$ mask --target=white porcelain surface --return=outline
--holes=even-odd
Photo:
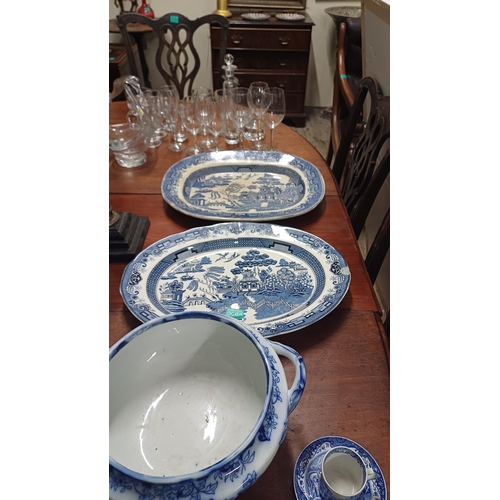
[[[305,384],[305,369],[301,358],[295,351],[280,344],[269,342],[237,321],[210,313],[185,313],[156,319],[134,330],[110,349],[110,496],[111,500],[162,500],[169,498],[209,500],[224,500],[235,497],[254,483],[270,463],[285,435],[289,413],[297,406]],[[296,370],[295,379],[289,389],[277,352],[289,358]],[[145,472],[132,472],[117,461],[117,452],[126,457],[132,456]],[[187,318],[186,325],[197,328],[194,336],[186,335],[181,321],[173,318]],[[165,382],[173,373],[181,374],[182,386]],[[127,395],[135,395],[136,402],[129,411]],[[194,324],[194,316],[212,318]],[[193,472],[178,476],[168,475],[177,470],[181,475],[185,469]],[[119,433],[128,444],[116,443]],[[137,357],[132,355],[131,350],[143,352]],[[147,462],[155,468],[154,477]],[[266,398],[261,394],[271,387]],[[174,344],[164,340],[171,336]],[[125,424],[119,420],[136,421]],[[151,396],[142,398],[143,392]],[[158,378],[163,382],[153,383]]]
[[[110,362],[110,448],[112,457],[125,466],[140,473],[158,476],[174,476],[192,473],[212,465],[231,453],[248,438],[254,427],[261,425],[266,405],[272,389],[272,380],[262,353],[248,337],[241,335],[230,325],[205,319],[192,318],[164,323],[139,336],[117,353]],[[183,450],[179,454],[170,450]]]
[[[296,461],[293,478],[294,484],[294,489],[297,500],[323,500],[324,496],[320,495],[321,474],[323,460],[326,454],[335,447],[344,446],[353,450],[358,454],[366,468],[371,470],[377,476],[367,482],[358,497],[359,500],[386,500],[386,485],[382,472],[377,463],[367,450],[357,443],[347,438],[338,436],[327,436],[318,439],[308,444],[300,454]]]
[[[366,486],[366,482],[377,477],[370,468],[368,469],[361,458],[356,451],[351,448],[344,446],[336,446],[329,450],[325,455],[322,462],[322,474],[320,480],[320,496],[325,500],[358,500]]]
[[[146,248],[125,268],[120,285],[120,292],[126,305],[137,318],[144,322],[163,315],[183,311],[213,311],[239,320],[255,329],[265,337],[280,335],[303,328],[321,319],[338,305],[348,291],[351,277],[348,265],[336,249],[315,235],[297,229],[262,223],[232,222],[189,229],[182,233],[168,236]]]

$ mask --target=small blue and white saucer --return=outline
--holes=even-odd
[[[326,436],[318,439],[308,444],[300,454],[296,462],[294,469],[294,489],[297,500],[320,500],[319,489],[319,480],[321,472],[321,466],[324,454],[332,448],[336,446],[345,446],[354,449],[361,457],[366,466],[370,468],[378,474],[377,478],[368,481],[359,500],[386,500],[386,484],[382,473],[378,465],[374,459],[361,445],[347,438],[336,436]]]

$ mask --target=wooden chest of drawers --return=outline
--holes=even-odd
[[[314,24],[309,16],[302,12],[306,19],[299,21],[280,21],[273,16],[265,21],[249,21],[241,18],[240,13],[234,13],[230,20],[230,27],[226,51],[234,56],[234,63],[237,67],[236,74],[240,86],[247,87],[254,81],[265,81],[271,86],[281,87],[285,90],[286,104],[287,109],[285,119],[297,127],[305,126],[304,106],[312,29]],[[211,44],[213,69],[213,81],[218,82],[218,69],[216,65],[219,56],[220,30],[217,26],[211,26]]]

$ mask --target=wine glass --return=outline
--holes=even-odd
[[[176,85],[165,85],[161,87],[160,86],[159,90],[164,99],[169,96],[175,96],[179,100],[179,94]],[[179,130],[175,134],[175,138],[176,142],[183,142],[188,138],[184,132],[182,122]]]
[[[214,95],[218,97],[222,100],[224,109],[224,139],[226,144],[231,145],[236,145],[238,142],[238,134],[236,129],[234,125],[229,116],[230,106],[231,101],[229,96],[224,89],[219,89],[214,92]]]
[[[179,152],[185,149],[185,145],[177,140],[178,136],[178,126],[180,121],[179,98],[175,95],[170,95],[165,97],[163,102],[164,102],[165,113],[168,121],[169,129],[172,133],[171,138],[171,142],[168,148],[170,151]]]
[[[212,96],[204,98],[207,102],[208,114],[211,117],[208,123],[208,130],[214,135],[215,141],[215,148],[211,149],[214,151],[219,151],[218,145],[219,141],[218,139],[220,134],[223,132],[226,119],[225,116],[225,103],[223,98],[217,95]]]
[[[198,87],[192,90],[192,95],[195,99],[196,107],[196,111],[200,120],[201,124],[200,132],[204,137],[200,142],[200,146],[204,149],[209,150],[215,146],[215,141],[208,136],[208,124],[209,118],[207,115],[207,111],[205,102],[205,98],[210,96],[213,94],[211,89],[204,87]]]
[[[144,97],[146,111],[148,114],[150,119],[153,126],[155,137],[160,140],[167,135],[167,131],[162,125],[162,103],[160,91],[143,87],[142,86],[142,90]]]
[[[197,135],[200,129],[201,125],[196,113],[195,100],[193,96],[187,96],[182,100],[180,102],[180,113],[183,124],[186,130],[188,130],[193,136],[194,143],[192,147],[187,148],[185,152],[187,156],[189,156],[201,153],[201,149],[197,143]]]
[[[264,132],[261,133],[262,120],[262,116],[269,106],[271,98],[270,94],[266,94],[265,91],[269,86],[266,82],[260,81],[250,83],[248,94],[248,101],[253,113],[255,117],[251,126],[250,132],[247,137],[247,138],[253,142],[252,149],[261,150],[265,150],[269,147],[263,142],[264,136]]]
[[[270,128],[270,151],[277,151],[274,147],[274,130],[282,121],[285,115],[286,107],[284,89],[277,87],[270,87],[264,91],[269,95],[271,99],[269,106],[263,116],[264,123]]]
[[[243,137],[242,135],[244,127],[249,125],[254,117],[248,103],[248,88],[244,87],[237,87],[229,90],[229,96],[230,100],[229,107],[230,105],[229,117],[234,124],[238,131],[239,140],[238,141],[238,145],[239,149],[243,149]]]

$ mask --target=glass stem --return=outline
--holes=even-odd
[[[270,147],[271,151],[274,151],[274,127],[271,127],[270,130]]]

